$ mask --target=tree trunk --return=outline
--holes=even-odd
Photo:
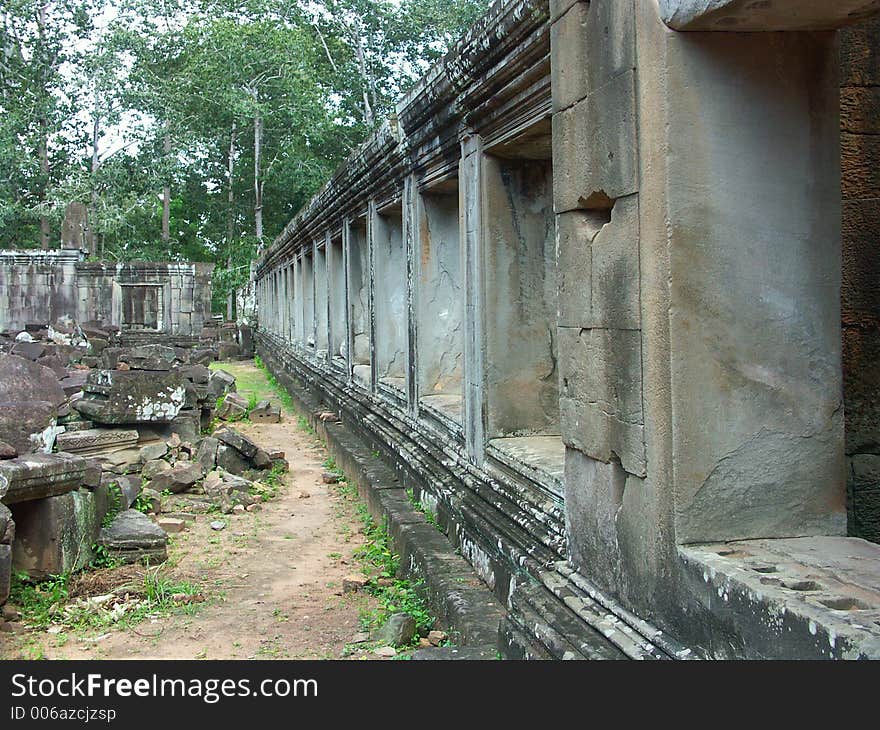
[[[40,200],[45,203],[48,195],[49,173],[47,120],[44,115],[39,122],[41,135],[38,147],[38,153],[40,164],[41,181]],[[48,250],[50,246],[50,230],[48,218],[44,213],[40,215],[40,241],[42,250]],[[45,36],[48,3],[40,3],[38,17],[39,35],[42,41]]]
[[[262,247],[263,228],[262,207],[261,153],[263,128],[262,130],[262,119],[259,113],[255,116],[254,123],[254,181],[255,203],[255,234],[259,242],[259,246]]]
[[[86,244],[90,255],[95,255],[97,248],[94,226],[97,217],[97,206],[98,196],[96,175],[99,167],[99,152],[100,118],[98,101],[96,97],[95,102],[92,130],[91,188],[90,204],[87,216],[86,229]]]
[[[232,251],[234,232],[234,182],[233,178],[234,168],[234,159],[236,135],[236,125],[233,121],[231,132],[228,156],[228,186],[227,229],[227,269],[231,271],[232,267]],[[234,291],[231,287],[227,297],[227,320],[232,321],[234,317]]]
[[[355,35],[355,48],[358,65],[363,85],[364,119],[367,126],[372,127],[374,122],[373,110],[370,101],[369,94],[372,85],[367,70],[364,50],[363,46],[362,35],[357,27]]]
[[[170,187],[170,183],[166,181],[166,185],[163,188],[163,201],[162,224],[162,240],[166,245],[166,251],[170,240],[170,198],[171,192]],[[163,148],[165,155],[166,161],[171,152],[171,139],[167,121],[166,121]]]

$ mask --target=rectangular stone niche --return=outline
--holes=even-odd
[[[490,456],[495,452],[510,457],[503,459],[508,465],[529,464],[544,472],[560,492],[564,451],[561,444],[558,398],[557,341],[557,286],[551,161],[541,159],[511,158],[516,148],[507,146],[504,158],[486,154],[483,165],[485,245],[483,266],[484,278],[486,436]]]
[[[313,257],[312,251],[306,251],[301,259],[301,277],[303,293],[303,334],[302,341],[307,347],[315,348],[315,291]]]
[[[349,321],[349,346],[351,354],[352,375],[365,386],[369,387],[371,378],[370,365],[370,341],[369,290],[369,248],[367,238],[366,215],[349,223],[347,228],[348,238],[348,271],[350,316]]]
[[[406,373],[407,305],[406,255],[403,244],[402,208],[398,204],[376,213],[372,224],[374,285],[376,292],[374,299],[374,321],[375,364],[378,382],[405,392]]]
[[[328,349],[328,292],[327,259],[325,245],[323,241],[315,245],[314,257],[315,317],[315,326],[316,348],[320,354],[325,354]]]
[[[346,321],[345,312],[346,292],[342,237],[331,237],[327,246],[327,263],[329,295],[329,348],[331,358],[336,362],[342,363],[346,355]]]
[[[439,411],[461,425],[462,420],[463,384],[463,293],[462,289],[458,186],[453,180],[440,190],[423,191],[417,198],[417,248],[416,253],[417,288],[416,307],[418,342],[418,381],[420,405]]]

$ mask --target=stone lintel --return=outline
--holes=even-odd
[[[661,17],[670,28],[680,31],[724,31],[733,32],[830,30],[858,22],[880,11],[880,0],[779,0],[760,2],[753,0],[660,0]]]

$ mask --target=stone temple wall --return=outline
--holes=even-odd
[[[880,219],[880,52],[880,21],[874,20],[841,33],[841,132],[843,216],[843,269],[841,302],[842,306],[844,382],[850,533],[880,543],[880,373]]]
[[[141,336],[200,337],[211,316],[211,264],[166,262],[162,263],[133,262],[117,263],[84,261],[81,252],[73,250],[28,251],[0,251],[0,330],[22,330],[29,324],[47,325],[67,316],[79,322],[97,321],[120,328],[121,332]]]
[[[683,654],[665,640],[674,636],[695,654],[723,657],[846,657],[878,655],[880,546],[847,535],[847,467],[857,524],[871,503],[876,399],[872,304],[876,287],[871,251],[877,235],[874,136],[877,47],[872,26],[857,26],[841,40],[838,30],[877,11],[873,0],[754,2],[747,0],[500,0],[397,106],[395,115],[358,149],[267,250],[255,269],[259,354],[282,381],[319,399],[388,460],[508,610],[499,641],[507,656],[590,657],[597,634],[613,642],[630,629],[667,658]]]

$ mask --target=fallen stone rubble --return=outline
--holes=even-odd
[[[166,514],[162,504],[187,496],[196,511],[233,512],[258,509],[264,490],[259,479],[273,470],[287,470],[284,454],[268,452],[227,424],[212,435],[205,435],[220,414],[233,420],[251,415],[255,421],[280,420],[280,409],[265,401],[250,409],[246,400],[237,395],[234,376],[207,366],[222,353],[206,347],[191,349],[154,344],[120,347],[117,330],[97,322],[78,324],[67,319],[48,326],[28,326],[25,331],[0,333],[0,606],[7,601],[12,571],[23,571],[35,579],[76,570],[93,562],[95,545],[120,562],[160,562],[166,560],[168,533],[185,529],[193,515]],[[234,412],[225,404],[244,401],[244,407]]]

